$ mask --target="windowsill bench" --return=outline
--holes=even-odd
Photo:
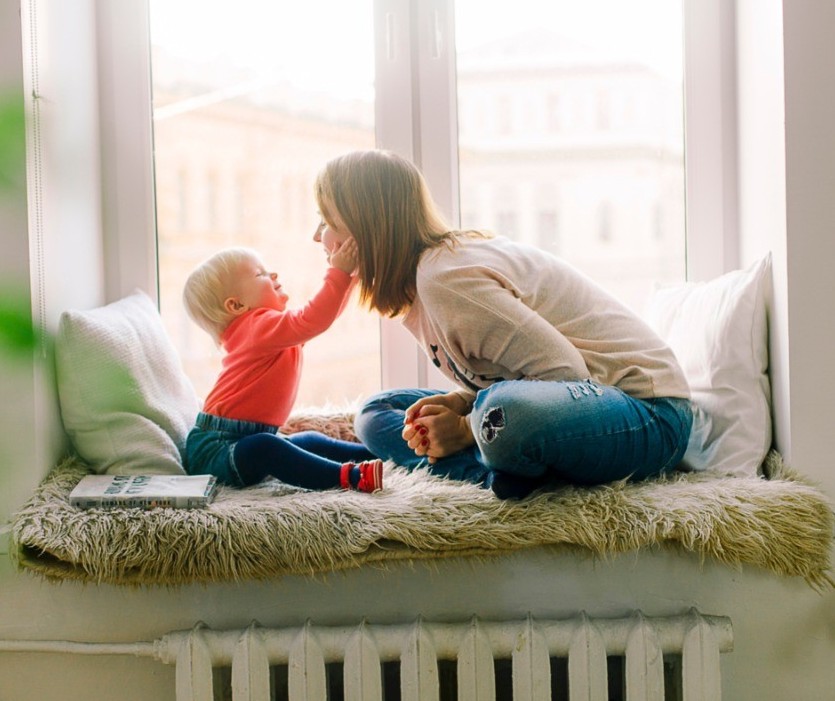
[[[373,496],[345,491],[309,492],[269,480],[248,489],[221,488],[215,501],[205,509],[152,509],[80,510],[68,504],[69,491],[90,469],[80,460],[70,457],[55,468],[13,520],[12,547],[19,567],[49,578],[126,585],[166,585],[272,579],[287,575],[314,575],[392,561],[491,556],[543,545],[606,559],[618,553],[661,548],[685,551],[737,568],[755,566],[782,576],[799,576],[818,591],[835,586],[830,569],[834,516],[825,495],[790,472],[776,452],[771,452],[764,467],[771,479],[710,476],[705,473],[678,473],[666,479],[589,488],[568,487],[515,502],[497,500],[489,490],[387,465],[385,492]]]

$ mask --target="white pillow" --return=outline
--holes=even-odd
[[[199,409],[199,403],[192,385],[184,373],[177,353],[164,328],[156,306],[146,294],[138,290],[121,300],[93,310],[64,312],[60,318],[55,347],[57,384],[64,427],[78,455],[98,472],[114,474],[183,473],[181,452]]]
[[[686,467],[696,470],[710,470],[736,476],[754,476],[758,474],[772,441],[768,360],[766,303],[771,283],[771,253],[744,270],[733,271],[705,283],[689,283],[656,291],[647,309],[647,320],[669,344],[677,357],[690,384],[696,415],[689,445],[683,461]]]

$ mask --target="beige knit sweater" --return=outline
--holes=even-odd
[[[417,297],[403,320],[404,326],[414,335],[435,365],[448,377],[471,394],[502,379],[581,380],[589,378],[600,384],[615,386],[635,398],[690,397],[689,386],[671,349],[641,318],[581,272],[545,251],[501,237],[489,239],[468,237],[452,248],[442,247],[424,253],[417,270]]]

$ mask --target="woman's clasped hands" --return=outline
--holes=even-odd
[[[414,403],[406,410],[402,435],[409,447],[417,456],[427,456],[429,464],[434,464],[438,459],[457,453],[473,445],[475,441],[470,425],[468,416],[471,406],[459,393],[451,392],[423,398]]]

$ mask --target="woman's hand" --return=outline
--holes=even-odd
[[[453,391],[448,393],[432,395],[422,398],[406,409],[404,423],[408,425],[412,423],[421,415],[423,408],[432,405],[444,406],[460,416],[465,416],[469,414],[472,406],[459,392]]]
[[[461,451],[475,443],[467,416],[471,408],[469,403],[460,394],[453,392],[448,394],[431,396],[420,400],[407,409],[402,437],[417,456],[427,456],[430,464],[434,464],[438,459]]]
[[[351,275],[358,267],[358,246],[354,237],[349,237],[330,253],[328,258],[330,265]]]

